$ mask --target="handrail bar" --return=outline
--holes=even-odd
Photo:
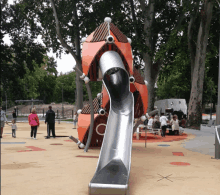
[[[215,130],[216,128],[216,133],[217,139],[220,145],[220,136],[218,132],[217,128],[220,128],[220,124],[219,126],[216,126]]]

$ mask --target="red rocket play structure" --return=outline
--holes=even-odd
[[[146,82],[139,72],[133,65],[133,58],[131,44],[131,40],[124,35],[113,23],[105,21],[92,33],[84,40],[82,50],[82,63],[83,73],[93,82],[102,80],[103,76],[100,70],[99,63],[101,57],[104,53],[108,51],[112,51],[117,52],[120,56],[123,62],[124,67],[129,75],[130,86],[130,90],[133,94],[134,100],[134,118],[139,118],[146,113],[148,105],[148,93],[147,89]],[[90,147],[101,147],[102,144],[108,118],[110,107],[110,100],[108,92],[103,84],[102,90],[93,101],[94,113],[94,121],[93,132]],[[90,113],[91,109],[89,104],[84,106],[79,115],[78,120],[78,124],[77,128],[79,141],[85,145],[88,138],[88,134],[90,126]]]

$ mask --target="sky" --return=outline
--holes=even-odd
[[[58,73],[66,73],[73,70],[73,68],[75,65],[76,64],[74,59],[71,54],[66,54],[62,53],[61,56],[61,60],[60,58],[56,58],[56,54],[51,51],[52,52],[47,52],[48,56],[52,57],[52,55],[57,62],[57,69]],[[9,45],[11,44],[10,39],[10,38],[7,34],[3,39],[5,43]],[[40,35],[37,40],[37,42],[39,42],[45,46],[42,41]],[[8,0],[9,4],[13,4],[13,0]]]

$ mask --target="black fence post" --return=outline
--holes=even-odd
[[[31,107],[30,109],[30,114],[31,112]]]

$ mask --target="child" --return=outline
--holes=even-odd
[[[16,138],[16,133],[17,127],[14,119],[13,118],[12,123],[11,125],[7,124],[12,127],[12,137]]]
[[[73,118],[73,129],[76,129],[78,120],[78,116],[77,112],[75,112]]]

